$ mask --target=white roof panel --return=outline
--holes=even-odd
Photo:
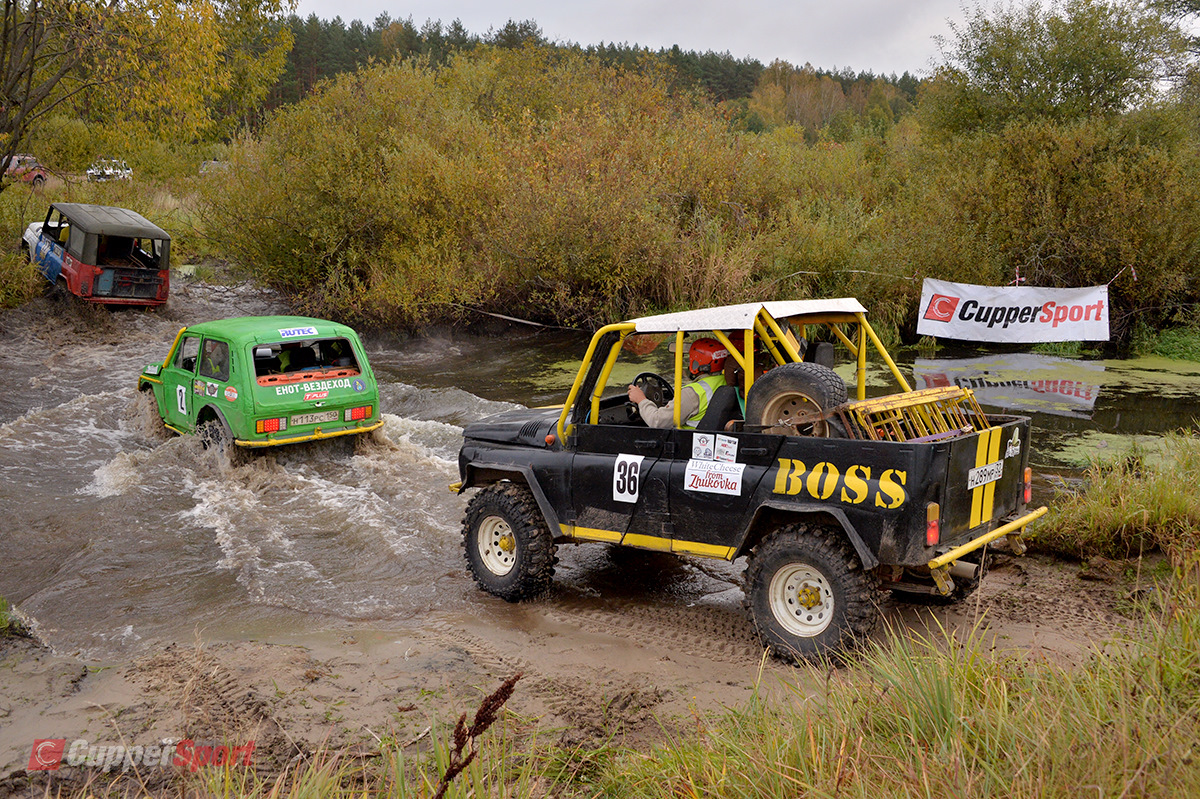
[[[813,314],[845,313],[866,313],[866,309],[854,298],[824,299],[758,302],[724,306],[643,317],[631,320],[637,333],[667,333],[681,331],[734,330],[749,328],[759,311],[765,308],[770,315],[777,319]]]

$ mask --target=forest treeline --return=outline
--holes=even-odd
[[[913,107],[920,81],[910,73],[887,76],[847,69],[828,71],[805,65],[799,69],[780,61],[765,67],[756,58],[735,58],[729,53],[689,51],[677,46],[655,50],[626,43],[573,44],[548,41],[534,20],[512,21],[482,34],[468,31],[458,19],[448,24],[430,20],[417,28],[411,17],[395,20],[384,12],[369,25],[357,19],[347,24],[339,17],[325,21],[314,14],[304,18],[292,14],[286,20],[293,42],[283,74],[271,91],[265,107],[271,109],[297,102],[309,95],[322,81],[375,64],[408,59],[441,68],[454,56],[467,54],[482,46],[509,49],[531,46],[593,56],[602,64],[635,71],[650,62],[666,65],[673,73],[676,89],[700,89],[717,103],[732,103],[742,126],[756,132],[778,124],[798,122],[813,131],[840,118],[844,126],[851,121],[849,114],[865,114],[868,95],[886,94],[884,105],[894,119]],[[749,102],[761,85],[771,86],[771,91],[792,95],[793,113]]]
[[[939,63],[921,81],[677,51],[547,42],[533,20],[474,35],[460,25],[377,19],[371,26],[288,17],[272,2],[252,25],[230,12],[192,61],[210,71],[183,84],[211,86],[197,102],[172,93],[152,104],[154,71],[144,75],[140,105],[97,102],[118,83],[71,94],[30,128],[28,140],[40,155],[82,160],[83,142],[116,141],[147,187],[168,187],[188,214],[177,257],[218,257],[293,298],[302,309],[354,321],[415,326],[493,311],[550,323],[589,326],[646,312],[757,299],[857,295],[889,335],[912,336],[922,278],[1066,287],[1109,283],[1115,338],[1127,342],[1146,330],[1200,325],[1200,84],[1191,29],[1200,1],[1062,0],[969,10],[939,44]],[[257,0],[207,0],[175,5],[165,0],[136,0],[154,10],[152,28],[168,9],[231,9]],[[64,196],[105,200],[116,189],[68,184]],[[176,48],[208,17],[179,21]],[[224,165],[197,176],[198,160],[215,157]],[[201,79],[235,66],[240,81]],[[234,102],[242,84],[259,100]],[[122,139],[119,113],[136,122]]]

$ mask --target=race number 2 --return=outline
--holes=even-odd
[[[179,412],[184,415],[187,415],[186,398],[186,389],[184,385],[179,385],[176,387],[177,395],[177,404]]]
[[[640,483],[640,470],[644,456],[625,454],[619,454],[616,459],[613,477],[613,500],[621,502],[636,503],[639,497]]]

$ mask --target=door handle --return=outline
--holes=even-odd
[[[767,454],[768,450],[767,448],[743,448],[741,453],[749,455],[751,454],[758,455],[763,455]]]
[[[635,440],[635,446],[639,448],[649,448],[660,444],[661,442],[656,439],[652,440]]]

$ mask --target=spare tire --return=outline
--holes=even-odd
[[[748,394],[745,411],[745,431],[789,435],[806,435],[818,437],[843,437],[845,434],[836,420],[811,419],[813,414],[830,410],[848,401],[846,384],[831,368],[810,362],[800,362],[781,365],[769,371],[755,381]]]

